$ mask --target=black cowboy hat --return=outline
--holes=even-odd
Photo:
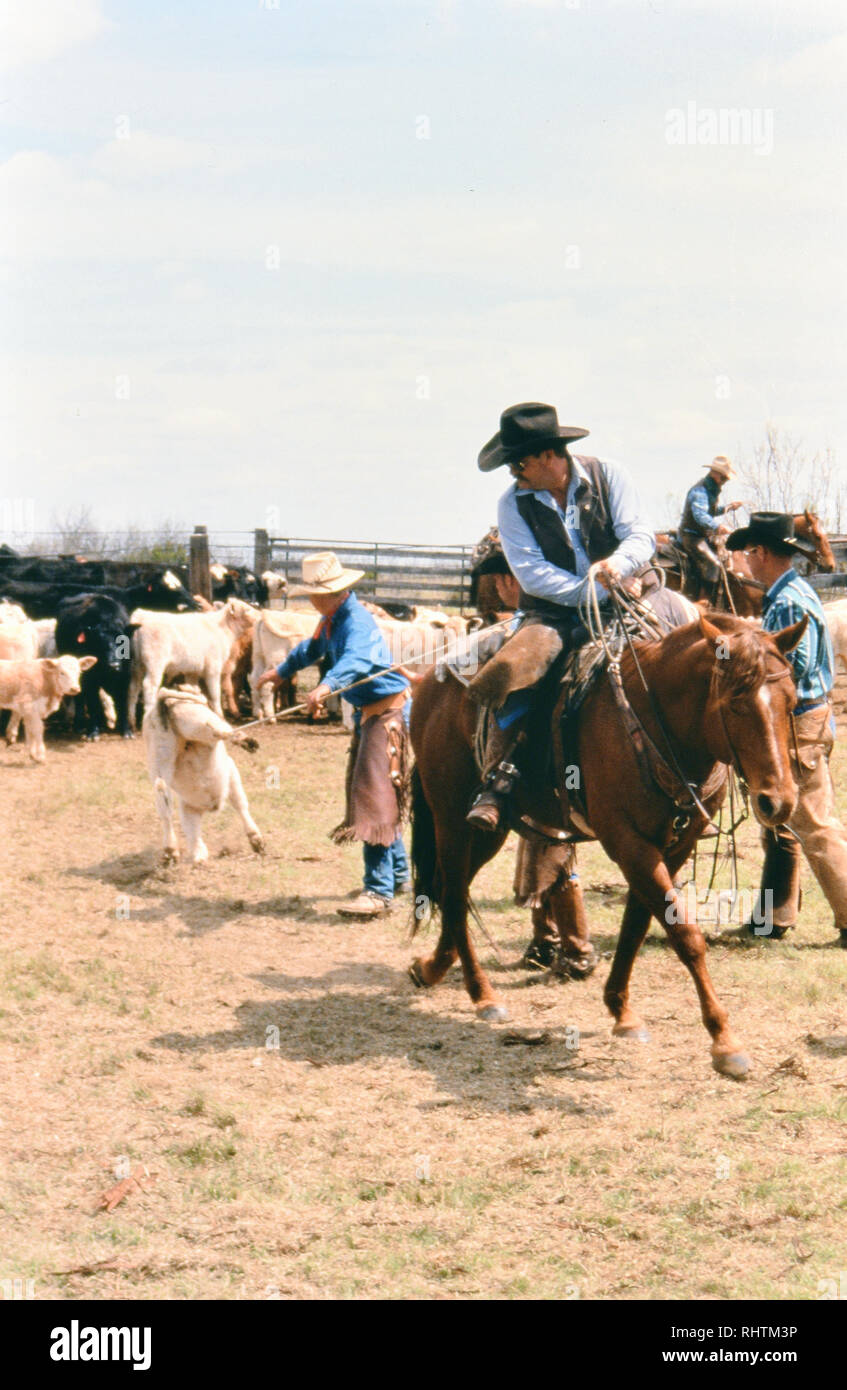
[[[500,430],[483,448],[478,457],[478,466],[481,471],[491,471],[503,465],[519,461],[526,456],[544,452],[554,442],[560,440],[575,440],[585,437],[590,431],[577,427],[559,426],[555,407],[530,401],[507,408],[500,417]]]
[[[797,553],[806,558],[813,558],[815,554],[814,545],[794,537],[794,515],[771,512],[752,512],[748,526],[740,528],[731,533],[726,541],[727,550],[736,551],[752,545],[763,545],[777,554],[782,555]]]

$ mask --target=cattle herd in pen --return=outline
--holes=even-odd
[[[177,858],[171,793],[175,791],[192,862],[201,862],[206,852],[199,834],[199,812],[217,809],[228,799],[240,815],[253,848],[261,849],[261,836],[249,816],[237,769],[226,748],[234,733],[227,722],[264,717],[295,702],[293,689],[257,685],[263,671],[282,662],[297,643],[313,634],[319,617],[311,606],[279,607],[287,589],[285,577],[270,571],[257,577],[247,566],[211,564],[212,603],[190,592],[185,568],[154,563],[20,556],[0,545],[0,708],[7,744],[38,763],[45,762],[44,724],[49,719],[71,721],[76,737],[97,741],[107,730],[128,739],[143,727],[149,767],[163,824],[165,858]],[[422,664],[451,651],[457,639],[480,622],[395,602],[391,612],[371,605],[395,663]],[[334,711],[349,721],[349,706],[336,700]],[[176,688],[183,693],[178,701],[168,694]]]
[[[0,546],[0,706],[7,744],[16,747],[21,736],[32,761],[45,760],[44,724],[47,717],[71,717],[76,735],[93,741],[108,729],[127,739],[140,728],[143,716],[158,708],[159,692],[179,686],[200,690],[214,718],[210,722],[209,747],[219,742],[229,726],[222,721],[271,716],[274,703],[292,706],[295,692],[257,685],[261,672],[283,661],[294,646],[315,631],[317,616],[311,606],[280,608],[287,587],[285,577],[270,571],[257,576],[247,566],[211,565],[212,604],[189,591],[187,570],[159,563],[20,556]],[[483,620],[451,616],[441,611],[395,603],[381,609],[371,605],[395,662],[420,666],[455,650],[463,635]],[[837,660],[847,667],[847,599],[826,605]]]

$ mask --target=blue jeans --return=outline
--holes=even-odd
[[[392,899],[396,889],[400,884],[409,880],[410,875],[408,862],[402,838],[399,834],[391,846],[363,843],[364,867],[364,889],[387,899]]]

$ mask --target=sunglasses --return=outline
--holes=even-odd
[[[508,464],[508,467],[513,476],[518,477],[522,476],[526,467],[526,460],[521,460],[519,461],[513,461]]]

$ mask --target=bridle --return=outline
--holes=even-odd
[[[738,751],[728,729],[724,712],[724,701],[718,687],[724,673],[720,665],[720,658],[716,657],[710,684],[710,697],[716,704],[723,734],[730,751],[733,769],[746,792],[748,781]],[[765,674],[762,680],[749,694],[757,693],[762,685],[774,684],[784,679],[786,675],[792,676],[792,667],[785,656],[777,652],[772,652],[780,664],[780,669]],[[797,750],[796,727],[792,716],[791,724],[796,754]],[[731,694],[727,702],[731,703]]]

